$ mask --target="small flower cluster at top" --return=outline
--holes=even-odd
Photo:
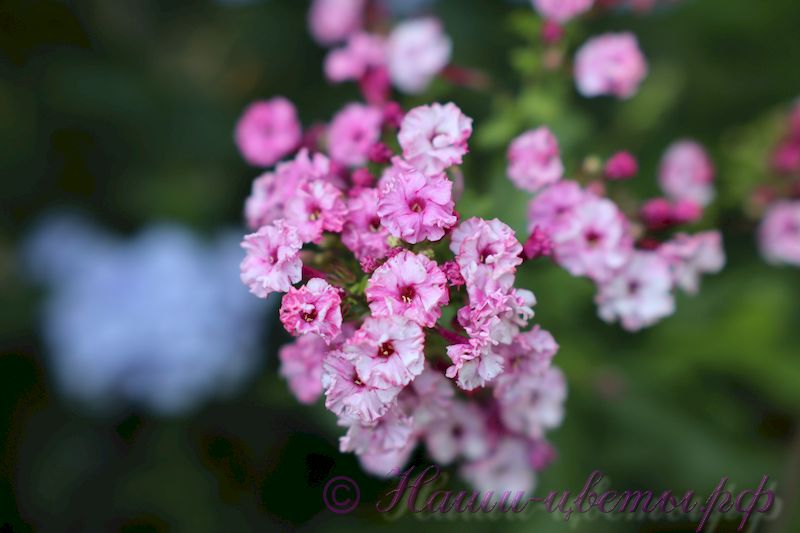
[[[567,385],[561,372],[549,364],[559,347],[548,332],[535,325],[528,329],[536,301],[532,292],[514,287],[516,269],[523,261],[523,248],[510,227],[496,219],[471,218],[461,221],[455,207],[457,191],[451,178],[467,151],[473,123],[456,105],[434,103],[402,113],[395,104],[391,113],[368,105],[350,104],[338,113],[322,137],[327,154],[306,148],[256,179],[246,205],[246,219],[255,232],[245,237],[241,279],[257,297],[283,291],[279,320],[297,340],[280,350],[281,372],[299,401],[310,404],[321,397],[347,431],[340,443],[341,450],[357,453],[365,469],[381,476],[405,464],[418,442],[424,442],[431,457],[441,465],[463,460],[462,475],[479,488],[532,489],[537,471],[552,461],[554,451],[544,438],[547,430],[560,424]]]
[[[713,196],[713,166],[702,148],[693,141],[681,141],[672,145],[663,156],[659,174],[659,183],[666,196],[644,202],[635,217],[629,218],[607,194],[612,182],[631,178],[639,171],[635,157],[623,151],[610,158],[602,169],[590,170],[586,187],[573,180],[563,179],[564,170],[556,137],[545,126],[526,132],[514,139],[508,150],[508,175],[517,187],[535,194],[529,206],[529,238],[524,246],[527,259],[550,254],[556,263],[573,275],[587,277],[597,284],[596,300],[600,317],[607,322],[619,321],[625,329],[634,331],[653,324],[674,312],[675,306],[673,292],[676,287],[693,294],[698,290],[700,274],[720,271],[725,261],[719,231],[707,231],[692,235],[682,232],[670,233],[679,226],[697,221]]]
[[[762,255],[769,263],[800,266],[800,100],[789,114],[785,134],[772,151],[770,166],[775,179],[772,183],[762,185],[755,191],[754,202],[759,210],[765,210],[759,231],[759,241]]]

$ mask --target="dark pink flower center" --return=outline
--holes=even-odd
[[[419,198],[415,198],[409,202],[409,207],[413,212],[418,213],[422,212],[425,207],[425,201]]]
[[[312,206],[309,210],[309,220],[313,222],[318,220],[321,216],[321,209],[317,206]]]
[[[302,311],[301,313],[301,317],[305,322],[309,323],[313,321],[317,318],[318,314],[316,308],[313,308],[309,311]]]
[[[590,229],[590,230],[586,232],[585,237],[586,240],[589,245],[594,245],[598,244],[602,237],[602,235],[594,229]]]
[[[401,300],[405,303],[411,303],[413,299],[416,295],[416,292],[413,286],[406,286],[401,289],[399,294]]]
[[[636,280],[630,280],[628,283],[628,290],[629,294],[635,294],[639,291],[640,285],[640,283]]]
[[[392,341],[387,341],[383,343],[378,347],[378,356],[382,357],[387,358],[393,355],[395,351]]]
[[[376,217],[370,220],[368,227],[371,232],[375,233],[379,231],[381,227],[380,219]]]

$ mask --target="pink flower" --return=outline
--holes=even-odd
[[[469,391],[486,385],[502,372],[504,362],[502,356],[495,352],[491,343],[488,338],[471,337],[467,343],[454,344],[447,347],[447,353],[453,363],[446,371],[446,377],[455,378],[457,384],[461,389]]]
[[[607,178],[611,180],[623,180],[632,178],[638,173],[638,164],[633,155],[626,151],[622,151],[615,154],[609,158],[604,167],[604,173]]]
[[[533,228],[527,240],[523,245],[523,257],[527,260],[533,260],[540,257],[553,255],[553,243],[547,233],[542,230],[537,226]]]
[[[543,17],[561,23],[565,23],[576,16],[588,11],[592,6],[595,0],[533,0],[533,4],[535,8]]]
[[[253,229],[257,229],[279,218],[284,218],[284,211],[286,203],[296,195],[297,190],[304,183],[318,179],[327,181],[334,185],[338,185],[338,180],[333,174],[330,163],[327,157],[321,154],[310,155],[307,149],[301,149],[293,160],[278,164],[274,171],[265,173],[260,176],[253,182],[251,195],[246,199],[245,212],[248,224]]]
[[[354,191],[348,201],[348,215],[342,231],[342,241],[355,255],[361,261],[369,258],[378,259],[385,257],[389,249],[388,238],[390,233],[382,226],[378,212],[378,190],[371,188],[363,188]]]
[[[278,354],[281,362],[280,373],[288,381],[291,391],[300,402],[306,404],[314,403],[322,394],[322,363],[328,348],[324,340],[317,335],[307,334],[299,337],[295,342],[287,344],[280,348]]]
[[[398,173],[381,183],[379,194],[378,213],[384,227],[393,235],[413,244],[426,240],[437,241],[443,237],[446,230],[457,222],[453,211],[454,203],[452,196],[452,183],[442,174],[427,176],[416,170],[410,169]]]
[[[532,439],[541,439],[545,431],[559,426],[563,420],[564,412],[564,402],[567,394],[566,381],[562,372],[557,367],[548,367],[543,373],[536,375],[528,375],[524,378],[517,381],[513,388],[507,388],[504,395],[498,397],[501,417],[505,425],[509,430],[523,434]]]
[[[324,180],[315,180],[302,184],[292,197],[286,202],[285,215],[288,221],[296,226],[301,239],[305,242],[319,242],[324,231],[338,232],[342,230],[347,214],[347,210],[342,193],[334,186]]]
[[[503,438],[487,456],[479,460],[463,465],[460,470],[461,476],[475,488],[485,494],[491,491],[498,498],[507,492],[511,494],[508,499],[512,502],[518,497],[518,493],[528,494],[534,489],[536,482],[536,475],[531,464],[528,442],[521,438],[508,436]]]
[[[367,317],[361,327],[345,344],[342,351],[344,356],[353,362],[362,381],[373,387],[386,389],[406,385],[422,372],[424,364],[424,336],[421,328],[418,324],[398,315],[382,317]]]
[[[340,351],[331,351],[326,356],[323,363],[322,383],[326,398],[325,407],[346,421],[352,423],[373,424],[393,406],[401,388],[379,389],[364,383],[359,376],[354,365],[344,357]]]
[[[315,40],[321,44],[328,45],[345,40],[350,35],[358,31],[362,26],[363,13],[365,6],[365,0],[314,0],[309,11],[308,20],[310,31]]]
[[[242,282],[258,297],[265,298],[272,292],[284,292],[289,290],[293,284],[301,280],[302,262],[299,255],[302,244],[295,228],[281,220],[277,220],[271,225],[262,227],[258,232],[245,236],[241,246],[246,250],[246,255],[240,266]]]
[[[235,136],[236,143],[244,159],[252,165],[265,167],[274,164],[297,147],[301,139],[302,132],[295,108],[290,101],[282,97],[277,97],[270,100],[254,102],[248,106],[236,125]]]
[[[498,291],[484,295],[479,299],[471,299],[469,306],[462,307],[457,313],[457,317],[460,324],[471,337],[477,337],[489,341],[492,345],[503,344],[510,344],[512,340],[534,315],[532,308],[536,302],[535,296],[532,292],[522,289],[512,289],[508,291]]]
[[[692,236],[685,234],[678,234],[670,241],[662,245],[657,252],[667,259],[671,267],[675,283],[678,287],[691,294],[695,294],[699,289],[700,275],[704,273],[717,273],[722,269],[725,263],[725,255],[722,246],[721,234],[717,231],[707,231]]]
[[[284,295],[280,310],[280,319],[287,331],[294,336],[310,333],[315,333],[319,335],[329,344],[341,331],[342,322],[341,303],[341,298],[338,291],[321,278],[313,278],[298,289],[292,288]]]
[[[713,164],[701,145],[693,141],[684,140],[672,144],[667,150],[662,158],[659,171],[659,183],[664,193],[674,200],[690,200],[702,206],[706,206],[712,201],[714,194],[713,182],[715,173]]]
[[[635,251],[625,266],[607,281],[601,284],[595,300],[599,307],[598,311],[601,318],[608,323],[619,320],[624,328],[630,331],[636,331],[648,326],[673,313],[675,306],[674,298],[671,292],[672,286],[672,276],[667,261],[656,252],[648,251]]]
[[[471,299],[479,299],[478,293],[488,294],[500,289],[508,290],[513,285],[516,268],[522,261],[521,257],[522,247],[511,228],[497,219],[487,220],[474,217],[463,222],[452,232],[450,248],[455,254],[462,275],[466,281]]]
[[[515,138],[510,145],[507,152],[508,166],[507,173],[517,187],[526,191],[535,192],[547,185],[555,182],[562,178],[564,169],[559,152],[558,141],[548,128],[541,127],[534,130],[530,130]]]
[[[447,415],[426,429],[424,436],[425,443],[429,454],[436,463],[443,465],[448,465],[461,456],[468,460],[474,460],[484,457],[489,451],[491,443],[487,434],[487,423],[485,413],[474,403],[469,403],[461,401],[454,401]]]
[[[764,216],[759,231],[759,242],[762,256],[769,262],[773,264],[787,264],[800,267],[800,201],[780,201],[771,206]]]
[[[417,443],[416,439],[412,438],[404,448],[381,453],[370,452],[362,454],[358,456],[361,467],[367,472],[375,476],[386,478],[395,477],[404,467],[407,463]]]
[[[586,199],[573,208],[570,225],[552,233],[556,262],[575,276],[587,276],[595,280],[604,280],[625,263],[632,250],[632,239],[626,219],[613,202],[605,198],[600,198],[588,194]]]
[[[425,327],[432,327],[441,315],[441,306],[449,303],[449,297],[446,278],[435,262],[422,255],[418,255],[404,250],[387,261],[375,271],[369,281],[365,292],[370,309],[374,316],[400,315]]]
[[[552,360],[559,348],[558,344],[550,333],[537,325],[532,329],[525,333],[518,334],[510,344],[496,347],[497,352],[504,357],[504,372],[496,379],[494,387],[496,397],[512,397],[518,387],[518,383],[543,374],[550,366]]]
[[[441,373],[426,367],[421,374],[414,379],[409,387],[404,388],[398,399],[400,406],[412,417],[415,427],[418,431],[426,430],[433,424],[437,424],[448,417],[452,408],[454,392],[451,382]]]
[[[405,448],[412,440],[414,430],[413,421],[410,417],[405,416],[397,407],[391,409],[373,424],[368,425],[361,423],[356,423],[350,426],[346,435],[340,439],[340,452],[353,452],[359,455],[368,454],[381,454]]]
[[[336,83],[349,80],[359,80],[365,76],[369,70],[383,66],[386,60],[386,53],[385,42],[382,36],[360,32],[350,36],[346,46],[329,52],[325,60],[325,73],[328,80]]]
[[[440,22],[434,18],[423,18],[411,20],[398,24],[391,33],[388,39],[388,65],[390,76],[394,85],[402,92],[414,94],[424,91],[432,80],[449,62],[452,46],[450,38],[444,33]]]
[[[583,45],[576,55],[575,62],[575,77],[578,90],[584,97],[593,97],[603,95],[613,95],[621,99],[629,98],[637,92],[640,83],[647,74],[647,63],[639,48],[636,37],[630,33],[607,33],[592,39]]]
[[[569,180],[562,180],[548,187],[538,194],[530,203],[528,213],[529,221],[528,230],[532,232],[536,228],[550,236],[568,230],[573,224],[573,211],[589,197],[589,193],[585,192],[576,182]]]
[[[343,108],[333,119],[328,134],[329,153],[334,160],[350,166],[357,166],[365,164],[370,149],[380,138],[383,117],[380,109],[355,103],[351,103]]]
[[[408,112],[403,119],[398,136],[398,140],[403,151],[403,158],[426,175],[438,173],[453,165],[462,163],[462,156],[468,152],[467,141],[472,132],[472,119],[464,115],[454,103],[444,104],[434,103],[428,106],[419,106]]]

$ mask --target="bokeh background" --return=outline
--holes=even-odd
[[[692,522],[582,522],[537,515],[519,522],[419,522],[410,516],[391,523],[374,510],[374,501],[392,485],[362,473],[354,456],[338,454],[336,420],[320,406],[299,406],[277,373],[276,348],[285,340],[268,309],[260,316],[256,361],[234,392],[202,401],[185,411],[156,414],[143,406],[91,405],[59,392],[52,373],[53,356],[43,338],[48,289],[37,282],[25,257],[26,242],[41,216],[68,208],[119,239],[135,239],[154,224],[182,228],[208,244],[223,230],[241,231],[241,206],[256,172],[239,158],[231,136],[239,112],[251,100],[285,94],[297,105],[304,124],[327,119],[346,102],[359,99],[354,85],[330,86],[322,77],[323,50],[308,37],[305,1],[3,0],[0,4],[0,336],[0,524],[2,531],[179,531],[392,530],[603,531],[692,531]],[[760,524],[758,531],[800,532],[796,503],[800,500],[800,281],[797,270],[768,266],[759,257],[745,197],[764,174],[769,146],[779,134],[781,114],[800,93],[800,4],[794,0],[689,0],[644,16],[622,11],[592,16],[570,29],[568,48],[601,31],[628,29],[637,33],[652,70],[639,95],[630,102],[580,99],[567,80],[540,75],[536,18],[526,2],[439,0],[421,9],[437,13],[454,42],[453,63],[482,70],[493,79],[490,91],[436,84],[423,96],[403,100],[410,105],[432,99],[453,99],[475,122],[476,133],[464,169],[469,192],[458,207],[461,214],[500,215],[522,230],[525,198],[515,192],[504,176],[502,148],[516,132],[546,121],[559,136],[568,170],[576,170],[587,153],[603,157],[625,147],[638,155],[642,171],[632,187],[643,197],[656,192],[655,175],[660,153],[675,138],[690,136],[706,145],[717,167],[719,199],[706,224],[723,229],[729,265],[721,274],[706,278],[700,295],[680,298],[676,315],[635,336],[599,322],[592,301],[592,286],[545,263],[523,268],[519,283],[538,294],[537,319],[561,344],[558,363],[566,372],[570,390],[565,424],[551,435],[560,459],[540,477],[537,490],[579,490],[591,470],[603,470],[613,487],[710,491],[724,475],[738,487],[753,486],[765,473],[776,483],[784,505],[778,519]],[[333,475],[349,475],[361,485],[362,505],[349,516],[332,515],[322,504],[322,486]],[[719,524],[716,531],[735,531],[731,522]]]

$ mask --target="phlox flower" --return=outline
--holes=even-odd
[[[236,143],[244,159],[252,165],[264,167],[270,166],[288,154],[298,146],[301,138],[302,132],[295,108],[290,101],[282,97],[277,97],[270,100],[254,102],[247,107],[236,125],[235,134]]]
[[[453,363],[446,371],[446,376],[454,380],[461,389],[469,391],[484,386],[498,376],[503,370],[504,362],[502,356],[495,351],[489,339],[484,337],[471,337],[466,343],[454,344],[447,347],[447,353]]]
[[[334,160],[350,166],[358,166],[366,163],[369,150],[380,138],[383,115],[380,109],[356,103],[351,103],[346,106],[334,116],[328,132],[328,141],[329,153]]]
[[[391,234],[412,244],[427,240],[436,241],[442,238],[446,232],[457,220],[454,214],[454,202],[452,198],[452,182],[442,174],[427,176],[414,169],[401,170],[380,184],[378,210],[382,224]]]
[[[424,364],[424,335],[422,329],[418,324],[398,315],[391,315],[383,317],[367,317],[361,327],[345,344],[342,349],[343,356],[352,361],[363,382],[377,388],[390,388],[406,385],[422,372]]]
[[[308,21],[310,32],[316,41],[324,45],[330,45],[344,40],[350,35],[360,30],[363,24],[363,17],[366,4],[366,0],[314,0],[308,14]]]
[[[340,438],[340,452],[353,452],[359,455],[368,454],[380,454],[403,449],[412,439],[414,431],[413,420],[404,414],[395,406],[373,424],[356,423],[351,425],[344,421],[349,427],[346,435]]]
[[[699,291],[700,275],[706,273],[717,273],[722,269],[725,263],[725,255],[722,245],[721,234],[717,231],[708,231],[693,235],[679,234],[661,246],[658,251],[663,257],[667,258],[673,273],[675,285],[691,294],[695,294]]]
[[[304,285],[299,288],[292,288],[284,295],[280,310],[280,319],[286,330],[294,336],[310,333],[315,333],[321,336],[328,344],[341,333],[342,320],[341,303],[341,298],[338,291],[321,278],[312,278]]]
[[[551,366],[539,374],[525,375],[516,381],[513,387],[507,387],[503,389],[503,394],[498,396],[501,418],[506,427],[511,430],[525,435],[533,439],[540,439],[546,430],[559,426],[563,420],[564,412],[564,403],[567,392],[566,381],[563,374],[558,368]]]
[[[690,200],[702,206],[708,205],[714,197],[713,183],[715,171],[712,163],[702,146],[693,141],[683,140],[670,145],[662,158],[659,169],[659,183],[665,194],[674,200]]]
[[[415,94],[424,91],[433,79],[449,62],[452,46],[450,38],[444,33],[441,23],[436,18],[423,18],[411,20],[398,24],[389,35],[387,43],[387,57],[389,73],[393,84],[404,93]]]
[[[281,220],[277,220],[272,224],[261,228],[258,232],[246,235],[241,246],[246,250],[246,255],[240,265],[241,279],[251,292],[260,298],[264,298],[272,292],[287,292],[293,284],[301,280],[302,261],[299,256],[302,243],[295,228]]]
[[[362,32],[349,36],[346,46],[330,51],[326,57],[324,68],[326,76],[329,80],[336,83],[351,80],[360,80],[372,69],[383,66],[386,61],[386,52],[385,41],[381,36]]]
[[[290,389],[299,402],[306,404],[314,403],[322,394],[322,365],[324,357],[329,348],[323,339],[315,334],[306,334],[301,336],[294,342],[286,344],[280,348],[278,355],[281,363],[280,373],[288,382]]]
[[[288,221],[296,226],[300,237],[305,242],[319,242],[324,231],[340,232],[346,219],[347,209],[343,195],[336,187],[323,180],[314,180],[303,184],[296,190],[294,195],[286,202],[285,215]]]
[[[444,105],[437,103],[412,109],[403,118],[398,135],[398,140],[403,151],[403,157],[413,166],[428,175],[438,173],[453,165],[462,163],[462,156],[468,152],[467,140],[472,135],[472,119],[463,114],[459,108],[451,102]]]
[[[800,266],[800,201],[780,201],[771,206],[764,216],[759,229],[759,242],[762,256],[769,262],[775,264],[784,264]]]
[[[598,293],[595,298],[599,315],[606,322],[620,321],[623,327],[630,331],[636,331],[648,326],[673,313],[675,308],[674,298],[671,292],[673,282],[668,262],[655,251],[635,251],[626,264],[609,279],[600,284]]]
[[[607,33],[591,39],[582,46],[576,54],[574,72],[578,90],[584,97],[594,97],[604,95],[612,95],[622,99],[630,98],[636,93],[641,82],[647,74],[647,65],[645,57],[640,50],[636,37],[631,33]]]
[[[478,293],[490,293],[500,289],[510,289],[513,284],[517,265],[522,264],[522,247],[511,228],[497,219],[487,220],[474,217],[463,222],[452,232],[450,248],[455,255],[461,274],[465,279],[471,299],[475,299]]]
[[[446,416],[426,429],[423,437],[429,454],[433,460],[442,465],[448,465],[461,456],[468,460],[476,460],[486,455],[490,448],[491,443],[487,430],[486,414],[477,404],[460,401],[453,401],[449,411]]]
[[[492,491],[498,499],[506,492],[510,492],[509,500],[513,502],[519,492],[527,494],[534,489],[536,482],[536,475],[531,463],[529,442],[519,437],[504,436],[486,456],[479,460],[464,464],[459,471],[462,477],[474,487],[485,494]]]
[[[534,193],[546,185],[556,182],[563,177],[564,169],[560,156],[558,141],[548,128],[541,127],[526,132],[515,138],[509,146],[507,153],[508,165],[507,173],[512,182],[519,188]]]
[[[411,382],[410,386],[404,388],[398,399],[402,409],[412,417],[416,430],[421,431],[448,418],[453,404],[454,389],[450,380],[446,379],[442,373],[427,367]]]
[[[373,188],[361,188],[354,191],[347,200],[348,214],[342,232],[342,241],[347,248],[353,252],[360,261],[368,258],[379,259],[384,257],[390,248],[388,242],[389,232],[382,226],[378,212],[378,190]]]
[[[560,23],[565,23],[576,16],[588,11],[592,6],[595,0],[533,0],[534,7],[544,18]]]
[[[354,365],[339,350],[333,350],[326,355],[323,363],[322,384],[326,398],[325,406],[344,421],[356,423],[372,424],[385,414],[394,404],[401,387],[381,389],[369,385],[362,381]]]
[[[400,315],[425,327],[432,327],[441,315],[441,307],[449,302],[446,277],[432,259],[404,250],[389,259],[375,271],[369,280],[365,291],[371,312],[375,316]]]

